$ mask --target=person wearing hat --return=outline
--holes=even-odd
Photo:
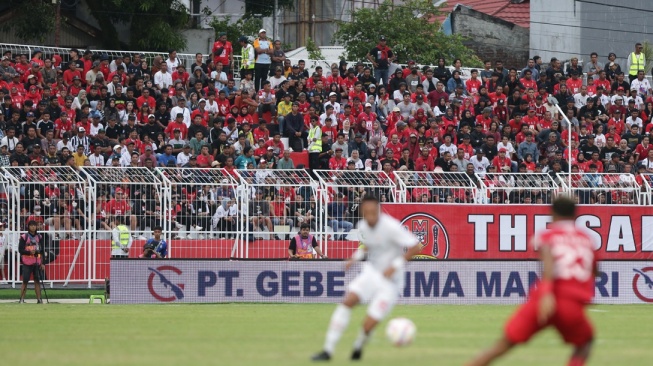
[[[255,39],[253,43],[253,47],[256,53],[256,60],[254,69],[255,81],[255,90],[257,91],[263,87],[263,82],[267,80],[268,73],[270,72],[270,68],[272,61],[272,56],[274,53],[274,47],[272,41],[267,37],[267,33],[265,29],[260,29],[258,38]]]
[[[387,86],[389,82],[389,70],[390,64],[394,61],[395,57],[394,53],[387,45],[386,36],[382,35],[379,38],[379,43],[367,53],[366,57],[372,64],[374,68],[374,77],[378,84]]]
[[[44,251],[45,240],[43,234],[37,233],[38,225],[37,220],[29,220],[27,227],[27,232],[21,235],[18,244],[18,251],[20,255],[22,284],[19,303],[25,303],[24,298],[30,278],[32,277],[34,281],[34,286],[37,302],[42,304],[40,286],[40,281],[45,267],[42,261],[42,255]]]
[[[217,39],[214,43],[211,52],[213,57],[214,65],[221,64],[223,71],[229,75],[232,75],[232,68],[234,63],[233,59],[234,53],[233,47],[231,42],[227,40],[227,32],[220,32]]]
[[[241,47],[241,64],[240,73],[241,79],[245,79],[245,75],[249,74],[253,76],[255,67],[255,62],[256,52],[254,48],[248,41],[247,36],[241,36],[238,41]]]

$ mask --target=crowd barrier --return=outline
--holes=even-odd
[[[653,236],[645,234],[653,229],[651,175],[603,177],[603,185],[591,186],[580,183],[597,181],[595,176],[578,175],[569,186],[565,176],[534,175],[529,177],[507,174],[494,176],[458,173],[397,172],[392,179],[383,172],[280,170],[229,170],[219,169],[85,167],[78,171],[67,167],[7,167],[0,171],[0,204],[8,224],[4,234],[0,279],[15,286],[19,280],[17,246],[29,220],[35,219],[44,225],[47,283],[99,283],[109,276],[112,233],[111,216],[128,227],[132,237],[128,257],[137,258],[155,226],[162,226],[170,258],[211,258],[276,259],[288,257],[288,244],[304,222],[309,225],[324,254],[333,259],[348,258],[359,244],[355,225],[359,219],[358,203],[365,194],[381,197],[385,211],[403,222],[405,227],[420,237],[424,246],[420,257],[444,259],[532,259],[536,255],[527,246],[528,237],[549,223],[548,204],[557,193],[573,194],[580,203],[578,224],[587,227],[596,240],[599,257],[608,260],[646,260],[653,254]],[[497,203],[491,198],[499,194],[505,199]],[[598,199],[607,192],[615,199]],[[614,184],[616,179],[624,179],[628,184]],[[334,217],[335,212],[342,212],[343,217]],[[627,200],[618,197],[638,197]]]
[[[341,301],[347,285],[360,269],[360,264],[356,264],[350,271],[345,271],[343,262],[313,260],[307,261],[245,261],[203,260],[111,260],[111,304],[164,303],[227,303],[248,302],[284,303],[333,303]],[[540,271],[540,264],[536,261],[416,261],[408,264],[405,274],[405,286],[399,304],[517,304],[523,302],[533,284],[537,281]],[[600,273],[595,281],[595,304],[633,304],[653,302],[653,289],[649,286],[653,275],[653,262],[629,261],[604,261],[599,264]]]

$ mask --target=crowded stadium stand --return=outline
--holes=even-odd
[[[355,225],[359,218],[358,203],[364,195],[377,195],[382,202],[402,203],[548,205],[557,194],[569,193],[582,205],[650,205],[653,201],[653,145],[648,141],[653,127],[653,94],[649,80],[642,74],[630,80],[626,66],[605,62],[606,69],[583,75],[576,64],[563,64],[554,58],[547,67],[531,60],[520,68],[495,68],[495,59],[478,69],[438,65],[393,65],[389,80],[376,80],[370,63],[336,61],[325,71],[316,60],[289,60],[275,50],[277,65],[268,74],[247,66],[240,55],[223,66],[222,43],[212,55],[68,49],[25,45],[0,44],[3,53],[0,68],[0,193],[3,227],[9,234],[24,232],[28,221],[37,220],[47,235],[46,246],[51,253],[49,281],[98,281],[108,276],[112,232],[118,224],[127,227],[133,243],[128,255],[135,258],[154,227],[162,225],[171,258],[286,258],[288,240],[307,222],[330,258],[346,258],[358,245]],[[14,256],[5,265],[17,265]]]

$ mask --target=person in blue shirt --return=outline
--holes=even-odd
[[[172,145],[168,144],[169,145],[166,145],[164,149],[164,153],[159,155],[157,159],[158,165],[161,167],[166,167],[171,162],[173,162],[176,167],[177,160],[176,162],[176,158],[173,154],[172,156],[173,149]]]
[[[332,202],[328,205],[327,214],[327,222],[329,226],[333,229],[334,233],[338,233],[340,228],[342,232],[340,236],[334,234],[334,240],[345,240],[346,234],[351,231],[354,225],[349,221],[346,220],[347,212],[347,205],[343,202],[344,196],[341,194],[337,194],[334,202]]]
[[[143,258],[159,258],[157,259],[167,258],[168,251],[167,242],[162,239],[162,226],[157,226],[153,228],[153,238],[148,239],[145,244],[143,252],[140,257]]]
[[[243,170],[247,169],[248,164],[250,163],[254,165],[255,167],[257,164],[255,159],[253,156],[253,148],[250,146],[246,146],[243,151],[243,154],[238,157],[235,162],[237,169],[241,169]]]

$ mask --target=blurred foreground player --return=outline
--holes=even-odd
[[[536,288],[532,290],[526,303],[522,305],[507,323],[503,337],[491,348],[478,356],[467,366],[479,366],[488,364],[505,353],[517,344],[524,343],[541,330],[549,326],[555,326],[565,342],[574,345],[574,351],[567,366],[583,366],[589,357],[593,335],[593,329],[584,311],[584,307],[592,300],[594,292],[594,277],[597,269],[592,240],[587,234],[575,227],[575,203],[567,197],[559,197],[552,204],[553,222],[549,229],[538,234],[533,239],[533,245],[539,252],[542,264],[542,277]]]
[[[332,316],[327,332],[323,351],[313,356],[312,361],[327,361],[331,359],[337,343],[348,326],[352,309],[361,302],[369,302],[367,313],[363,326],[354,344],[351,360],[359,360],[362,355],[362,349],[376,325],[388,315],[397,301],[400,292],[404,286],[404,270],[406,262],[420,252],[419,240],[411,233],[405,230],[399,222],[388,215],[381,213],[379,202],[376,198],[367,196],[361,201],[360,208],[363,219],[358,224],[359,236],[362,244],[347,263],[345,268],[348,270],[354,262],[368,258],[360,274],[351,282],[343,302],[338,305]]]

